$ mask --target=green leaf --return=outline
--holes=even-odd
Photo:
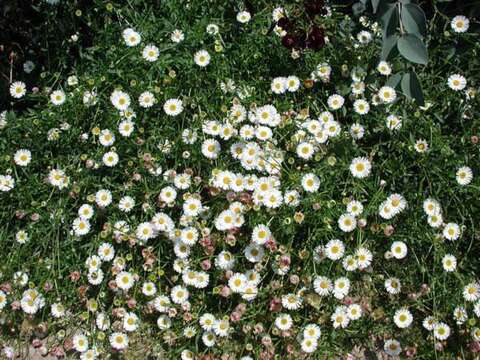
[[[418,36],[425,35],[426,33],[426,21],[425,14],[419,6],[415,4],[405,4],[402,8],[402,12],[401,16],[404,27],[408,33],[414,34]]]
[[[393,88],[396,88],[400,82],[402,78],[400,72],[389,77],[385,84],[387,86],[389,86]]]
[[[425,65],[427,62],[428,56],[426,47],[420,38],[416,36],[411,34],[407,34],[400,37],[397,43],[397,47],[401,55],[408,60],[412,62]]]
[[[404,74],[401,81],[401,88],[404,95],[411,99],[415,100],[419,106],[424,106],[424,98],[422,89],[416,74],[412,71]]]
[[[396,50],[396,47],[398,39],[398,35],[392,35],[383,40],[382,44],[381,59],[383,60],[387,60],[392,53],[392,50]]]
[[[371,0],[373,11],[373,13],[376,13],[378,9],[380,2],[380,0]]]

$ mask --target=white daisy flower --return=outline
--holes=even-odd
[[[328,105],[331,110],[336,110],[340,109],[343,105],[345,101],[343,97],[341,95],[335,94],[328,97],[327,102]]]
[[[287,79],[284,77],[277,77],[273,79],[271,83],[271,89],[273,93],[278,94],[282,94],[286,92],[287,88]]]
[[[154,62],[158,59],[159,55],[159,48],[154,45],[148,45],[146,46],[145,46],[142,52],[142,56],[145,60],[150,62]]]
[[[124,30],[122,34],[126,45],[129,47],[133,47],[137,45],[141,42],[141,35],[137,32],[130,28],[128,28]]]
[[[72,338],[73,347],[76,351],[81,352],[81,353],[87,351],[89,343],[88,342],[88,338],[83,334],[77,334]]]
[[[301,182],[303,189],[307,192],[315,192],[319,189],[320,185],[320,181],[318,177],[314,174],[312,173],[308,173],[302,176]]]
[[[109,340],[112,347],[113,348],[117,350],[122,350],[128,347],[129,341],[128,336],[125,334],[119,332],[115,332],[110,335]]]
[[[357,100],[356,99],[353,105],[355,112],[360,115],[364,115],[368,113],[370,109],[370,105],[369,104],[366,100],[360,99]]]
[[[387,76],[391,74],[392,70],[391,66],[388,62],[384,61],[380,61],[378,65],[377,66],[377,71],[381,74]]]
[[[10,91],[10,95],[14,98],[19,99],[26,95],[26,85],[24,82],[18,81],[16,81],[11,84],[9,89]]]
[[[396,241],[391,244],[390,250],[394,258],[395,257],[397,259],[402,259],[406,257],[408,252],[408,250],[407,246],[404,242],[400,241]]]
[[[183,31],[177,29],[173,31],[170,36],[171,41],[175,43],[179,43],[183,41],[185,37]]]
[[[384,346],[384,350],[387,354],[388,355],[394,357],[399,356],[402,350],[402,349],[399,341],[398,341],[394,339],[389,339],[385,341]]]
[[[460,15],[456,15],[451,21],[451,27],[455,33],[463,33],[467,31],[468,30],[470,21],[467,17]]]
[[[211,58],[210,54],[205,50],[199,50],[201,51],[197,51],[194,55],[194,60],[195,64],[201,67],[205,67],[209,65]]]
[[[133,286],[135,281],[133,275],[130,273],[125,271],[121,271],[123,272],[118,273],[115,278],[115,281],[118,287],[119,288],[123,290],[127,291]]]
[[[243,24],[248,23],[251,19],[251,14],[247,11],[242,11],[236,14],[238,15],[236,17],[237,21]]]
[[[447,240],[456,241],[460,237],[461,233],[459,225],[455,223],[447,223],[444,228],[443,231],[443,235]]]
[[[396,326],[402,329],[407,328],[411,325],[413,321],[413,317],[411,313],[408,309],[404,308],[396,311],[394,315],[394,322]]]
[[[140,95],[138,99],[139,103],[140,106],[144,108],[149,108],[153,106],[155,104],[156,100],[154,96],[154,94],[149,91],[146,91],[141,94]]]
[[[372,166],[370,161],[365,157],[357,157],[352,160],[352,161],[349,168],[352,175],[357,178],[364,178],[369,176],[371,171]]]
[[[276,327],[280,330],[282,331],[286,331],[290,329],[293,325],[293,321],[291,316],[289,314],[285,314],[285,313],[277,316],[274,322]]]
[[[448,85],[452,90],[459,91],[464,90],[467,84],[467,81],[465,77],[459,74],[454,74],[448,77]]]
[[[456,180],[459,185],[465,186],[470,184],[473,178],[473,173],[470,167],[464,166],[458,169],[456,173]]]
[[[338,220],[338,225],[341,230],[345,232],[349,232],[353,231],[356,227],[357,225],[357,221],[354,216],[353,216],[349,213],[345,213],[340,216]]]
[[[61,90],[56,90],[52,92],[50,96],[50,99],[53,105],[58,106],[62,105],[66,100],[66,96],[65,93]]]
[[[176,116],[180,114],[183,110],[183,103],[181,100],[177,99],[168,99],[164,104],[163,108],[166,114],[170,116]]]
[[[110,100],[113,106],[117,109],[121,111],[124,111],[128,109],[130,105],[131,101],[130,96],[126,93],[120,90],[114,90],[110,96]]]
[[[29,150],[25,149],[19,149],[21,150],[17,150],[14,155],[14,162],[19,166],[26,166],[30,163],[32,158],[31,153]]]
[[[396,93],[394,89],[392,87],[388,86],[382,86],[378,92],[378,95],[382,102],[389,104],[395,101],[396,97]]]
[[[435,324],[433,331],[434,333],[434,337],[437,339],[442,341],[447,339],[450,336],[451,332],[450,327],[446,324],[442,322],[438,322],[440,323]]]

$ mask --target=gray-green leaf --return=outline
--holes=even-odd
[[[426,20],[425,15],[421,8],[416,4],[405,4],[402,8],[402,22],[407,32],[414,34],[418,36],[425,35],[426,33]]]
[[[411,71],[404,74],[401,81],[401,88],[404,95],[411,99],[415,100],[419,106],[424,106],[424,98],[421,86],[415,73]]]
[[[387,60],[391,54],[392,50],[396,49],[396,47],[398,39],[398,35],[392,35],[383,40],[382,44],[381,59],[383,60]]]
[[[420,38],[411,34],[407,34],[400,37],[397,42],[397,47],[401,55],[408,60],[412,62],[425,65],[427,62],[428,56],[426,47]]]
[[[387,86],[389,86],[393,88],[396,88],[400,82],[402,78],[400,72],[389,77],[385,84]]]

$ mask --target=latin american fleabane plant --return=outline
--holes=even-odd
[[[478,19],[459,13],[449,16],[435,7],[432,14],[413,2],[359,2],[352,12],[334,1],[273,2],[269,1],[164,1],[155,6],[140,0],[126,4],[98,2],[75,15],[88,23],[94,33],[90,47],[80,44],[81,30],[64,45],[77,48],[77,59],[53,72],[45,70],[35,81],[29,76],[36,68],[34,57],[25,61],[6,86],[9,105],[0,113],[0,251],[0,348],[4,357],[48,355],[53,358],[108,359],[258,359],[475,358],[480,351],[479,208],[479,105],[477,93],[480,79]],[[400,36],[395,43],[402,57],[384,57],[386,25],[399,21]],[[39,5],[52,12],[77,6],[49,0]],[[422,50],[428,46],[428,61],[418,61]]]

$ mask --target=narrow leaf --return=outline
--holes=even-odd
[[[408,60],[412,62],[425,65],[428,59],[427,50],[424,44],[421,39],[416,36],[411,34],[407,34],[400,37],[397,42],[397,47],[401,55]]]
[[[411,71],[403,75],[401,82],[401,88],[404,95],[411,99],[415,100],[419,106],[424,106],[424,98],[421,86],[415,73]]]
[[[373,13],[376,13],[378,9],[380,2],[380,0],[371,0],[373,11]]]
[[[392,35],[383,40],[382,45],[381,58],[382,60],[386,60],[392,55],[392,51],[397,49],[396,48],[397,43],[398,39],[398,35]]]

